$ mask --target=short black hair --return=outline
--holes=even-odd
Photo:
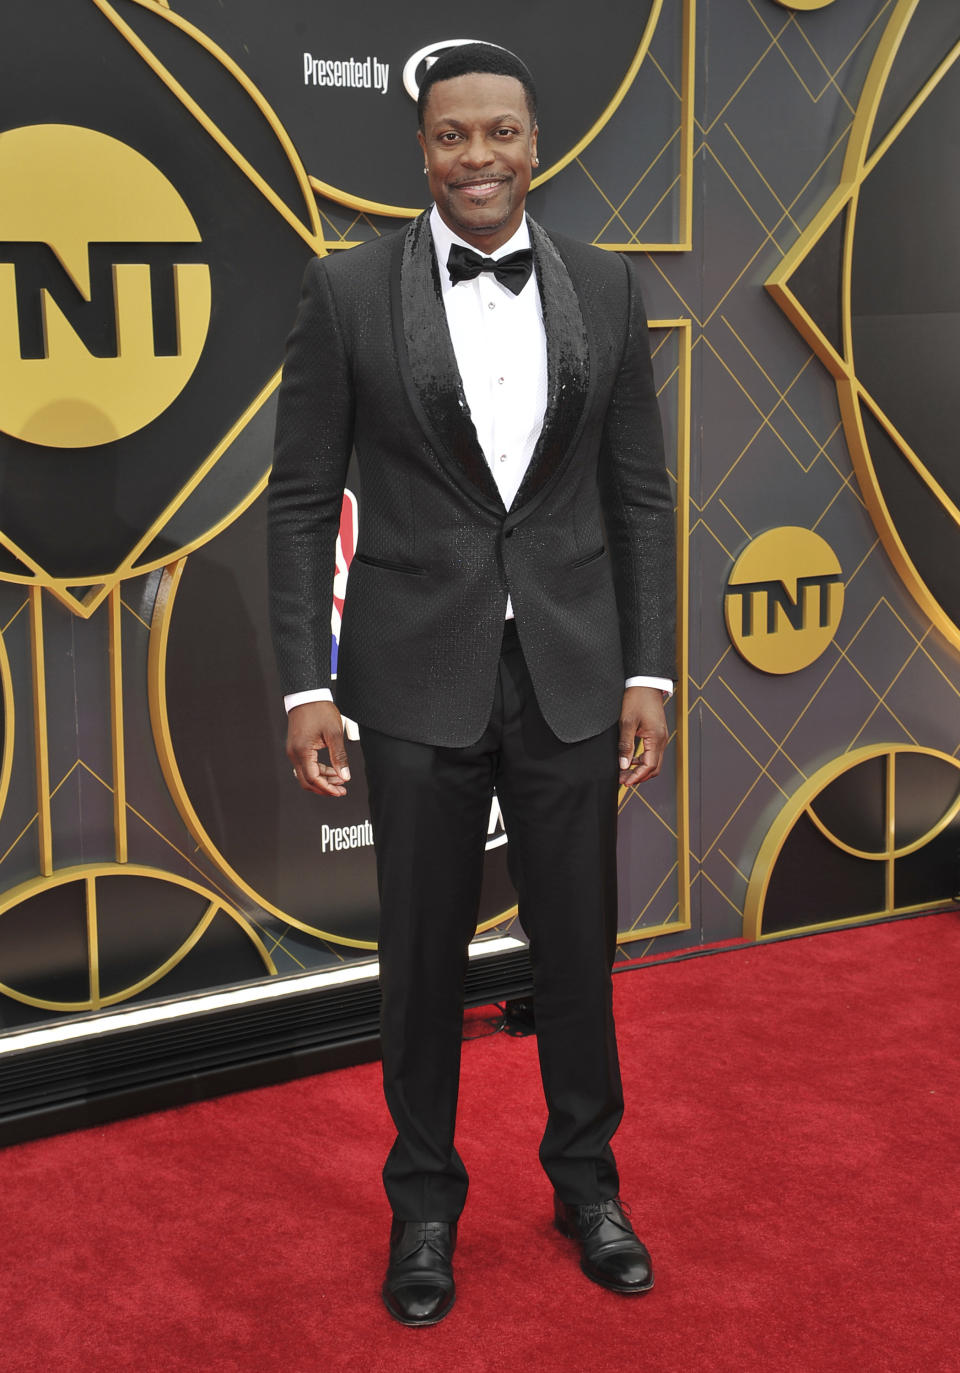
[[[417,106],[419,124],[422,130],[430,91],[437,82],[475,73],[509,76],[519,81],[524,91],[526,101],[532,124],[537,122],[537,94],[530,71],[520,58],[507,49],[490,43],[474,42],[444,49],[436,60],[427,70],[420,85]]]

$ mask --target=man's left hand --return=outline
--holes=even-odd
[[[628,786],[645,781],[659,773],[668,738],[668,733],[661,689],[649,686],[632,686],[625,689],[620,716],[619,736],[620,786]],[[637,738],[642,741],[642,752],[634,759]]]

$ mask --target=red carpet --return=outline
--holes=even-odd
[[[542,1115],[533,1042],[497,1036],[466,1044],[459,1144],[474,1180],[458,1246],[458,1300],[449,1318],[432,1330],[407,1330],[391,1322],[378,1301],[389,1221],[377,1174],[390,1137],[375,1064],[10,1149],[0,1156],[4,1271],[0,1292],[0,1367],[13,1373],[137,1370],[312,1373],[327,1370],[476,1373],[492,1370],[647,1370],[651,1373],[821,1373],[854,1367],[867,1373],[933,1373],[960,1367],[958,1305],[960,916],[950,914],[830,934],[619,975],[615,991],[629,1110],[617,1142],[625,1195],[655,1259],[657,1287],[643,1298],[617,1298],[581,1278],[570,1245],[550,1228],[550,1192],[535,1160]]]

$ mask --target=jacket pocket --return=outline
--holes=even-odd
[[[369,567],[416,576],[423,576],[427,575],[426,569],[411,565],[394,562],[376,558],[363,554],[355,553],[353,561]]]
[[[597,561],[605,555],[607,550],[603,545],[599,549],[576,561],[570,565],[572,569],[578,569]]]

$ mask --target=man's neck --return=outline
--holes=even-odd
[[[445,263],[451,244],[456,243],[487,256],[499,257],[530,246],[530,232],[525,214],[515,232],[498,247],[493,249],[477,245],[466,239],[444,220],[435,204],[430,211],[429,221],[437,251],[438,260]]]

